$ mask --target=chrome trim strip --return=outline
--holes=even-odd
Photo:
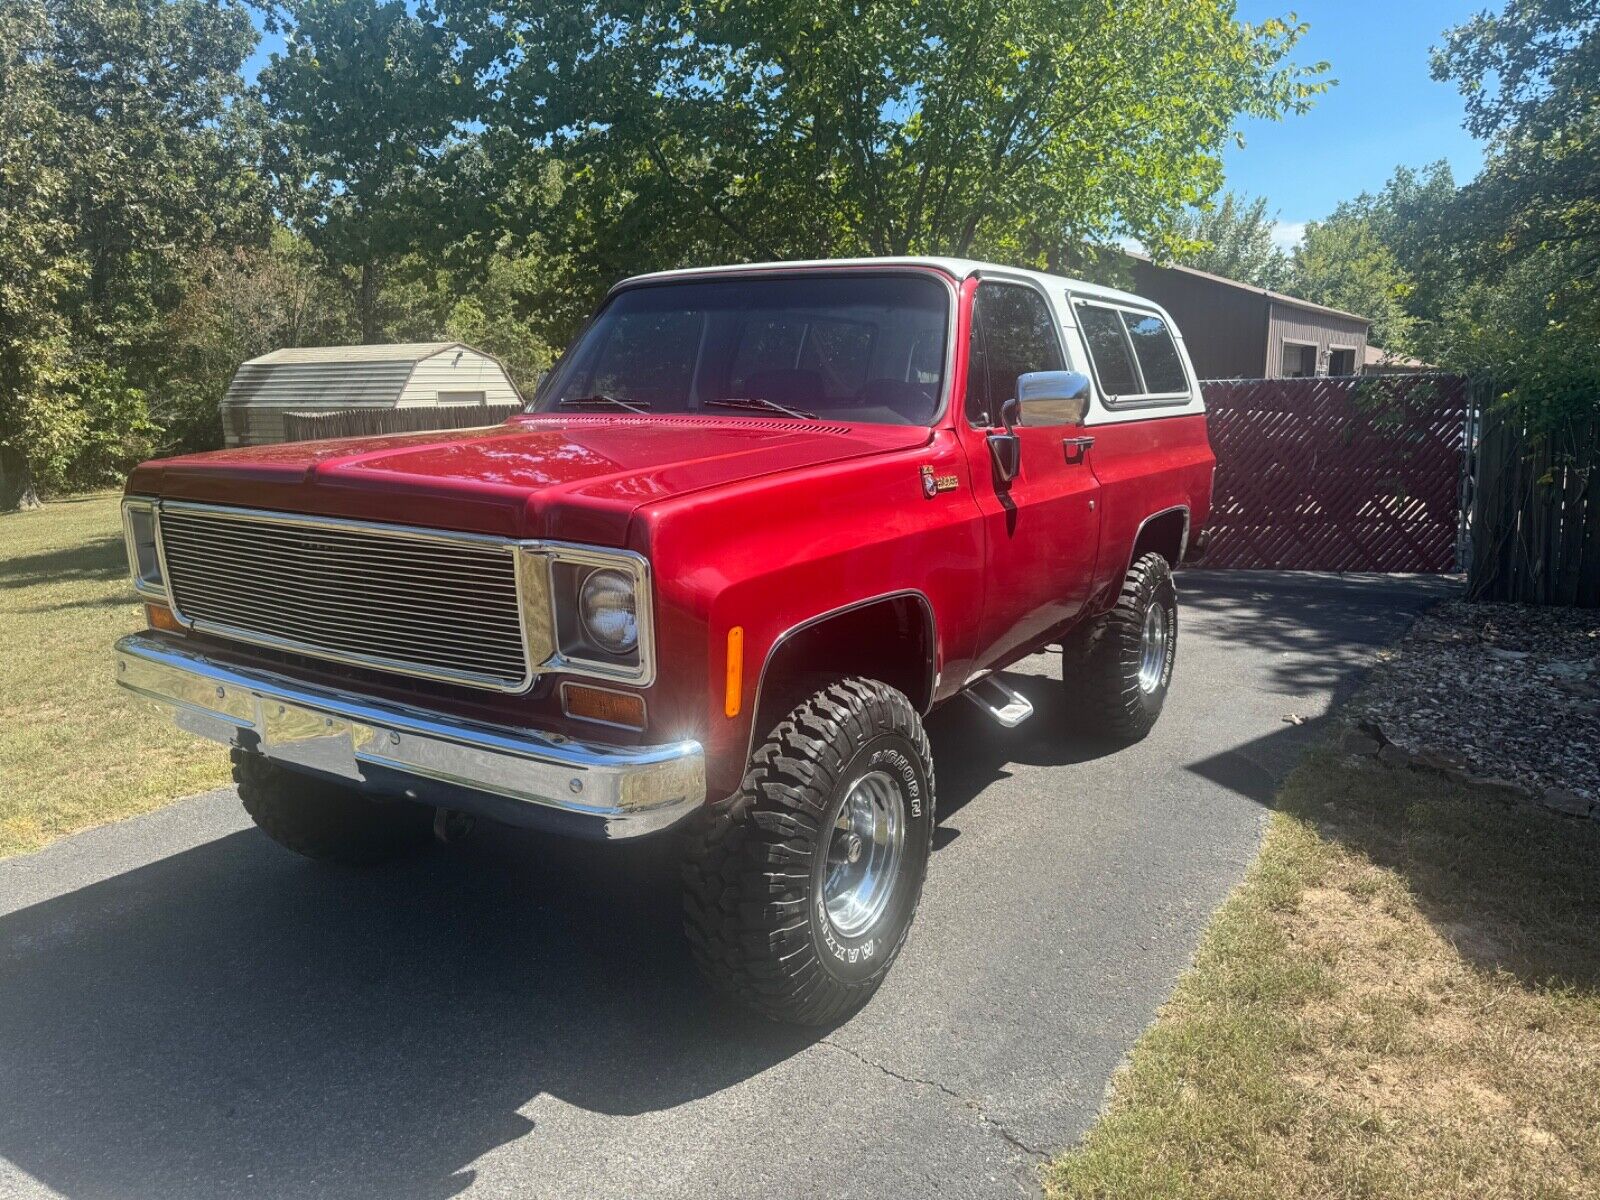
[[[352,666],[511,694],[525,694],[541,674],[562,673],[647,687],[654,683],[656,668],[653,620],[653,589],[648,559],[638,552],[550,540],[518,539],[397,524],[245,508],[188,501],[138,497],[123,503],[149,506],[155,513],[156,546],[164,583],[162,598],[182,626],[243,642]],[[168,510],[194,512],[268,524],[352,532],[500,550],[514,557],[513,569],[526,668],[523,678],[508,685],[504,678],[457,671],[438,671],[404,660],[339,651],[186,616],[175,601],[162,531],[161,514]],[[556,625],[555,597],[551,570],[556,560],[625,568],[634,576],[638,597],[639,644],[637,665],[561,652]],[[541,559],[546,563],[543,573],[527,568]]]
[[[556,734],[470,722],[400,704],[335,692],[262,670],[237,668],[151,634],[123,636],[116,644],[117,682],[127,690],[174,709],[177,723],[189,731],[285,764],[371,786],[371,767],[515,803],[488,811],[525,815],[534,824],[534,810],[555,810],[579,820],[581,830],[607,838],[631,837],[664,829],[705,803],[704,751],[696,741],[633,748],[572,740]]]
[[[748,762],[755,749],[755,739],[758,733],[757,722],[768,669],[773,658],[791,637],[830,618],[884,601],[904,597],[914,598],[923,606],[933,640],[932,651],[927,665],[928,683],[928,700],[921,713],[925,716],[932,709],[937,682],[937,665],[939,658],[939,634],[936,615],[930,599],[920,590],[907,588],[884,593],[843,605],[806,619],[782,631],[772,642],[763,661],[750,709],[751,718],[745,758]]]

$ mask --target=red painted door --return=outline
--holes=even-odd
[[[983,515],[987,564],[984,608],[976,663],[984,668],[1019,656],[1080,612],[1091,591],[1099,533],[1098,485],[1092,469],[1092,450],[1068,443],[1089,433],[1081,425],[1063,424],[1049,410],[1024,408],[1015,432],[1021,443],[1020,471],[1010,482],[998,479],[985,440],[999,428],[1001,404],[1015,395],[1016,376],[1031,371],[1065,369],[1059,330],[1044,296],[1032,286],[985,280],[974,293],[966,381],[966,420],[960,424],[971,461],[975,495]]]

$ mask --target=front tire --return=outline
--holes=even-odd
[[[1074,727],[1131,744],[1148,734],[1162,711],[1175,665],[1178,623],[1175,586],[1170,565],[1161,554],[1147,553],[1135,560],[1125,576],[1116,605],[1080,631],[1063,648],[1063,683]]]
[[[425,847],[431,837],[431,812],[423,806],[405,801],[376,802],[352,787],[281,768],[261,755],[233,750],[233,775],[243,806],[257,826],[279,845],[310,859],[348,865],[371,866]]]
[[[917,712],[903,694],[879,682],[856,678],[826,685],[792,709],[754,754],[738,794],[708,811],[686,838],[684,866],[686,932],[699,968],[717,988],[777,1021],[830,1026],[860,1007],[879,987],[902,947],[920,899],[935,824],[932,755]]]

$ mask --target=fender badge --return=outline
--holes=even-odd
[[[926,498],[933,498],[937,493],[955,490],[958,486],[958,479],[956,475],[935,476],[932,466],[925,465],[920,468],[921,481],[923,493]]]

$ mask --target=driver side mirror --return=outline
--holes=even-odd
[[[1082,424],[1087,414],[1091,385],[1089,377],[1081,372],[1061,370],[1030,372],[1019,375],[1016,385],[1017,398],[1026,402],[1030,410],[1039,414],[1041,424]]]

